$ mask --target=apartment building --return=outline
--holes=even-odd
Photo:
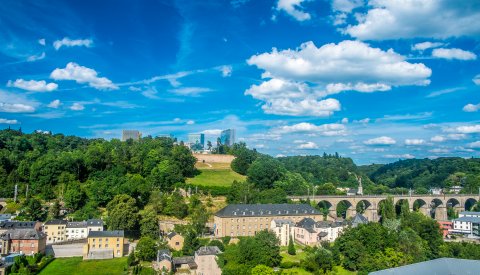
[[[218,211],[214,216],[214,233],[217,238],[228,236],[234,237],[243,236],[253,236],[259,231],[269,229],[273,219],[287,219],[296,223],[305,218],[311,218],[316,221],[323,220],[323,216],[320,212],[309,205],[305,204],[231,204]]]
[[[57,243],[59,242],[63,242],[67,240],[66,235],[66,231],[67,221],[65,220],[56,219],[48,221],[43,225],[43,231],[47,236],[47,244]]]
[[[88,233],[87,242],[84,247],[84,259],[106,259],[120,257],[124,256],[125,250],[124,252],[125,239],[123,229],[118,231],[91,231]]]
[[[76,222],[68,222],[66,228],[66,238],[67,240],[71,240],[86,239],[90,231],[103,231],[104,225],[102,220],[96,219],[90,219],[86,221]]]
[[[28,229],[13,229],[6,232],[0,234],[0,254],[7,255],[13,253],[19,253],[28,255],[32,255],[38,253],[45,253],[46,243],[46,235],[42,232],[32,228]]]

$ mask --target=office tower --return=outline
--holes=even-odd
[[[221,136],[220,138],[221,142],[223,145],[232,146],[235,142],[236,135],[235,134],[235,129],[226,129],[221,132]]]

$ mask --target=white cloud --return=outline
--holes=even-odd
[[[27,60],[28,62],[32,62],[44,59],[46,57],[46,53],[44,52],[43,52],[39,55],[33,55],[28,57]]]
[[[56,109],[57,108],[61,105],[61,103],[59,99],[58,99],[51,101],[47,106],[47,107]]]
[[[413,145],[411,146],[421,145],[425,144],[425,140],[421,139],[406,139],[405,141],[405,145]]]
[[[213,91],[213,90],[209,88],[199,87],[182,87],[184,88],[172,89],[168,91],[170,92],[178,95],[191,96],[196,96],[200,94]]]
[[[444,45],[444,43],[438,42],[428,42],[429,41],[425,42],[419,43],[412,45],[411,49],[417,51],[423,51],[432,48],[436,48]]]
[[[472,125],[470,126],[459,126],[452,129],[447,130],[450,131],[451,131],[459,133],[468,134],[476,133],[480,133],[480,125]]]
[[[273,130],[273,132],[282,134],[295,133],[312,133],[321,135],[326,136],[340,136],[346,134],[346,129],[345,125],[336,123],[330,124],[315,125],[310,123],[303,122],[289,126],[282,126],[277,128]]]
[[[380,83],[368,84],[360,82],[355,84],[349,83],[343,84],[345,83],[334,83],[328,84],[326,88],[327,94],[334,94],[339,93],[343,91],[356,91],[368,93],[379,91],[386,91],[391,90],[391,86],[384,84]]]
[[[433,142],[442,142],[447,140],[444,136],[438,135],[435,136],[430,139]]]
[[[316,143],[312,142],[308,142],[301,144],[296,147],[299,149],[309,150],[318,149],[318,145]]]
[[[222,72],[222,76],[225,77],[230,77],[232,74],[232,66],[228,65],[225,65],[220,67],[220,71]]]
[[[453,88],[449,88],[436,91],[430,93],[425,97],[430,98],[440,96],[446,94],[453,93],[459,91],[467,89],[464,87],[455,87]]]
[[[32,106],[24,104],[18,103],[8,103],[0,102],[0,112],[15,113],[30,113],[35,111],[35,108]]]
[[[438,49],[434,49],[432,52],[432,56],[434,57],[452,60],[452,59],[463,60],[476,60],[477,56],[473,52],[467,51],[460,49],[454,48],[448,49],[444,48],[440,48]]]
[[[434,153],[438,153],[436,154],[440,153],[441,154],[446,153],[450,153],[450,150],[443,148],[437,148],[430,150],[427,152]]]
[[[396,140],[393,139],[393,138],[386,136],[382,136],[380,137],[374,138],[364,141],[364,144],[369,145],[391,145],[396,144]]]
[[[335,11],[339,11],[347,13],[349,13],[354,9],[360,7],[364,5],[364,0],[333,0],[332,5],[332,9]]]
[[[302,8],[301,4],[307,0],[278,0],[276,8],[277,11],[283,11],[285,12],[297,20],[300,21],[310,20],[312,16],[308,13],[302,10]]]
[[[46,41],[43,37],[42,39],[39,39],[38,42],[40,45],[45,46],[46,45]]]
[[[478,75],[476,75],[472,80],[476,85],[480,85],[480,74]]]
[[[447,137],[447,139],[452,140],[461,140],[466,138],[466,135],[464,134],[448,134]]]
[[[369,123],[371,119],[369,118],[365,118],[360,120],[355,120],[353,121],[354,123],[367,124]]]
[[[70,108],[71,110],[76,111],[80,111],[85,109],[84,105],[80,103],[74,103]]]
[[[463,107],[463,111],[466,112],[478,112],[476,111],[480,110],[480,103],[478,104],[468,104]]]
[[[205,130],[200,133],[202,133],[206,135],[214,135],[219,136],[221,134],[222,130],[220,129],[207,129],[209,130]]]
[[[476,141],[476,142],[469,143],[468,146],[471,148],[480,148],[480,141]]]
[[[46,91],[48,92],[56,90],[59,86],[55,83],[48,83],[47,85],[46,81],[42,80],[41,81],[29,80],[29,81],[21,79],[18,79],[13,82],[9,80],[7,83],[8,88],[9,87],[14,87],[30,91],[40,92],[44,92]]]
[[[411,159],[415,158],[415,156],[411,154],[398,154],[400,155],[394,154],[388,154],[383,156],[385,157],[383,158],[398,159]]]
[[[12,120],[1,118],[0,119],[0,124],[17,124],[20,123],[16,120]]]
[[[442,39],[450,37],[471,36],[478,37],[480,34],[480,11],[475,1],[435,1],[413,0],[375,0],[369,2],[370,9],[365,13],[360,14],[356,17],[359,24],[351,25],[342,30],[345,33],[362,40],[380,40],[422,37],[426,38],[429,37]]]
[[[378,48],[373,48],[364,42],[346,40],[337,44],[331,43],[318,48],[311,42],[304,43],[298,48],[294,50],[289,49],[280,51],[274,48],[271,53],[264,53],[252,56],[246,61],[250,65],[254,65],[266,71],[261,75],[265,78],[278,78],[296,81],[317,83],[326,85],[343,83],[342,88],[354,89],[363,92],[371,92],[376,89],[383,91],[392,86],[415,85],[426,85],[430,83],[429,79],[432,70],[421,63],[410,63],[406,61],[404,56],[396,53],[392,50],[384,51]],[[330,92],[340,92],[334,89]]]
[[[195,121],[193,120],[189,120],[185,123],[188,125],[192,125],[195,124]]]
[[[57,80],[73,80],[79,83],[88,83],[92,87],[101,90],[114,90],[118,89],[118,86],[112,83],[112,81],[104,77],[98,77],[96,71],[92,69],[85,67],[73,62],[69,62],[64,69],[57,68],[51,73],[50,78]]]
[[[348,124],[349,120],[348,118],[343,118],[341,121],[342,124]]]
[[[67,37],[66,37],[61,40],[57,40],[53,42],[53,47],[54,45],[55,50],[59,50],[60,48],[64,46],[68,47],[79,46],[91,47],[93,45],[93,41],[90,39],[71,39]]]

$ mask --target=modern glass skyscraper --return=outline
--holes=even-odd
[[[221,132],[221,136],[220,138],[221,142],[223,145],[232,146],[235,142],[236,135],[235,130],[235,129],[226,129]]]
[[[190,145],[191,146],[197,144],[199,144],[203,150],[204,146],[205,148],[205,135],[202,133],[191,133],[193,134],[188,134],[188,142]]]

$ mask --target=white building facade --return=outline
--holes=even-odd
[[[86,239],[90,231],[103,231],[103,222],[102,220],[94,219],[90,219],[86,221],[76,222],[68,222],[66,228],[66,238],[67,240],[71,240]]]
[[[274,232],[279,240],[281,246],[287,246],[289,242],[290,237],[290,235],[294,241],[294,233],[293,229],[295,225],[293,221],[285,219],[275,219],[271,221],[270,230]]]
[[[450,231],[453,233],[465,234],[466,235],[480,237],[480,212],[476,212],[464,211],[459,213],[459,218],[453,220],[453,229]]]

